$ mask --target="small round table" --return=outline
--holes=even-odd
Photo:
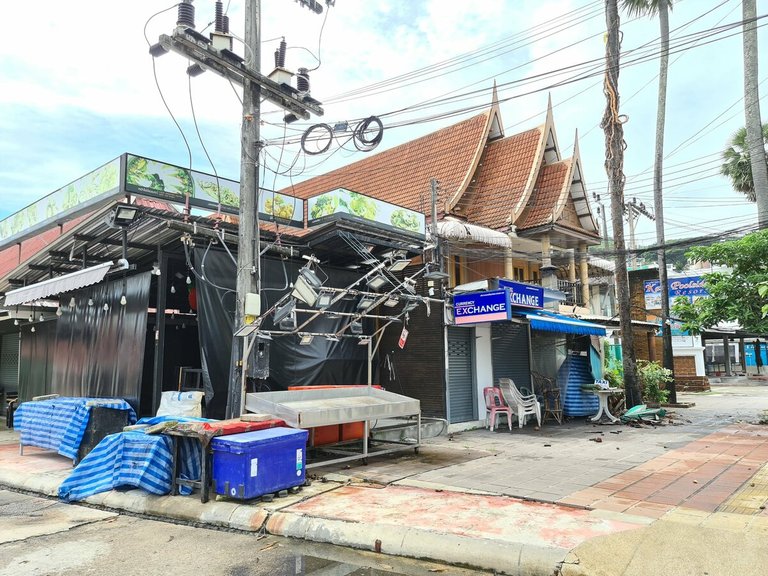
[[[589,420],[593,422],[598,422],[604,413],[612,423],[616,423],[619,419],[611,414],[608,407],[608,398],[613,394],[622,393],[623,391],[619,389],[593,389],[589,391],[597,395],[599,399],[599,408],[597,414]]]

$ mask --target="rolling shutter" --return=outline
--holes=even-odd
[[[473,360],[474,334],[475,329],[448,327],[448,419],[450,423],[466,422],[476,420],[476,407],[474,389],[474,364]]]
[[[524,388],[531,389],[531,380],[529,360],[529,347],[528,328],[527,324],[507,322],[500,322],[491,324],[492,352],[492,363],[494,383],[498,382],[498,378],[511,378],[518,388]]]
[[[4,390],[7,393],[16,393],[18,389],[19,351],[19,337],[18,333],[3,334],[0,340],[0,390]]]

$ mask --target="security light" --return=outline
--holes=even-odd
[[[375,291],[379,290],[390,282],[386,277],[379,273],[370,278],[367,283],[369,288]]]
[[[362,322],[358,320],[355,320],[350,323],[349,327],[352,334],[356,334],[357,335],[362,334]]]
[[[129,205],[119,205],[114,209],[112,220],[113,224],[117,226],[128,226],[135,220],[138,215],[138,209]]]
[[[310,345],[313,340],[314,336],[311,334],[302,334],[301,337],[300,341],[300,345]]]
[[[291,299],[281,307],[276,308],[273,316],[273,320],[274,324],[278,324],[292,314],[294,310],[297,302],[293,299]]]

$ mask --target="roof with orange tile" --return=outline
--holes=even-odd
[[[486,146],[473,180],[465,194],[468,198],[465,210],[467,219],[473,223],[495,229],[508,228],[516,206],[526,192],[526,188],[532,173],[538,165],[538,153],[542,136],[542,128],[538,127],[506,138],[490,142]]]
[[[453,125],[363,159],[280,191],[286,194],[307,198],[341,187],[410,209],[428,212],[430,178],[436,178],[440,183],[440,200],[448,197],[457,191],[470,171],[477,152],[484,142],[489,111]]]
[[[556,219],[559,214],[558,205],[564,191],[570,183],[566,181],[570,174],[571,159],[563,161],[541,167],[534,189],[523,213],[517,223],[518,229],[525,229],[549,223]]]

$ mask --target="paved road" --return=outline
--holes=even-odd
[[[81,576],[109,574],[113,576],[156,576],[160,574],[184,574],[214,576],[347,576],[409,575],[424,576],[442,573],[463,576],[486,573],[368,553],[361,553],[332,546],[293,541],[269,536],[212,530],[148,520],[6,491],[0,490],[0,576]]]

